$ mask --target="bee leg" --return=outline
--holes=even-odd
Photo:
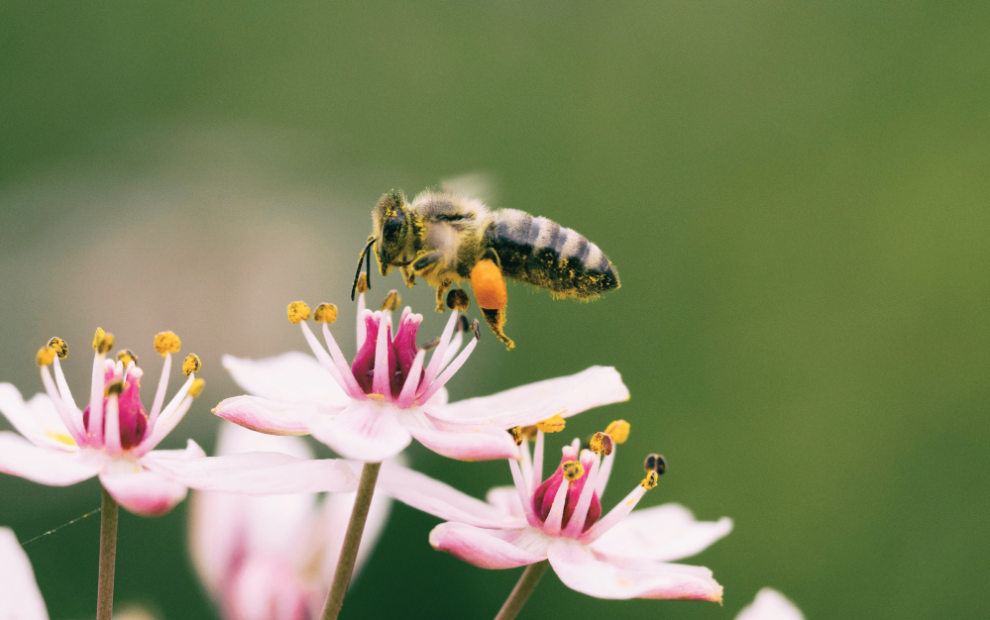
[[[415,274],[409,266],[404,266],[399,269],[404,279],[406,286],[410,288],[415,285]]]
[[[412,265],[412,271],[417,274],[421,275],[425,272],[430,271],[437,267],[443,255],[441,252],[431,252],[433,253],[426,254],[416,259]]]
[[[436,311],[442,313],[444,312],[444,297],[447,290],[453,283],[449,280],[443,280],[437,285],[436,298],[437,302]]]
[[[482,309],[483,316],[496,337],[505,344],[508,351],[515,347],[514,341],[504,334],[503,328],[506,322],[506,310],[504,307],[499,309]]]

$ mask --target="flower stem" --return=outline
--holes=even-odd
[[[97,620],[111,620],[112,615],[118,516],[118,504],[105,488],[101,487],[102,495],[100,547],[97,608]]]
[[[525,570],[511,593],[494,620],[514,620],[526,602],[549,567],[548,559],[529,566]]]
[[[362,470],[356,498],[328,595],[322,616],[323,620],[336,620],[343,604],[343,600],[352,575],[380,469],[382,463],[365,463]]]

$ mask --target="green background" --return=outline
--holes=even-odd
[[[677,500],[707,520],[731,515],[737,529],[698,558],[725,587],[725,603],[596,600],[566,589],[549,573],[520,618],[732,618],[761,586],[775,586],[796,601],[810,618],[981,618],[990,566],[988,452],[990,251],[990,5],[973,2],[459,2],[269,3],[8,1],[0,4],[0,374],[27,395],[41,390],[32,355],[54,333],[70,341],[69,381],[85,394],[89,338],[98,323],[138,352],[153,378],[160,365],[150,346],[153,333],[172,328],[204,359],[207,390],[165,445],[176,448],[191,436],[210,449],[218,424],[208,408],[238,391],[219,365],[221,353],[262,356],[305,346],[283,317],[288,300],[335,301],[342,307],[342,341],[351,345],[348,283],[377,195],[396,186],[412,193],[453,175],[486,170],[498,181],[495,204],[557,219],[600,245],[621,271],[622,289],[593,304],[561,302],[518,285],[510,289],[508,332],[520,346],[508,354],[489,336],[450,388],[456,399],[606,364],[620,369],[633,400],[574,418],[564,436],[587,435],[619,416],[632,422],[632,437],[621,449],[606,508],[640,480],[642,455],[663,451],[671,468],[643,505]],[[437,520],[400,505],[344,607],[343,618],[492,618],[520,571],[483,571],[431,550],[426,535]],[[116,600],[144,605],[167,619],[212,617],[185,552],[186,502],[163,519],[121,518]],[[91,517],[26,546],[54,619],[87,617],[95,605],[98,517]],[[99,506],[95,481],[60,490],[0,477],[0,520],[25,540]],[[510,480],[505,463],[455,464],[414,446],[412,464],[475,495]],[[430,292],[422,286],[403,295],[428,315]],[[375,297],[402,283],[396,274],[373,280]],[[424,341],[441,325],[428,316]]]

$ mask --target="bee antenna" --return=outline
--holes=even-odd
[[[375,237],[370,237],[366,245],[360,254],[356,272],[351,291],[351,300],[354,301],[355,295],[363,264],[367,261],[366,276],[367,285],[370,290],[370,265],[371,267],[370,250],[376,239]]]

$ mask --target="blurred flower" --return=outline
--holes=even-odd
[[[301,301],[289,305],[289,320],[299,324],[317,359],[295,352],[256,361],[226,356],[223,363],[238,384],[253,395],[226,399],[213,410],[217,415],[251,429],[270,434],[291,435],[311,434],[344,457],[366,462],[378,462],[400,453],[414,438],[430,449],[447,457],[469,460],[518,457],[518,449],[505,430],[511,427],[530,424],[553,415],[571,416],[593,407],[628,399],[629,393],[614,368],[593,367],[575,375],[536,383],[490,396],[448,404],[445,385],[467,360],[479,340],[476,321],[473,338],[460,350],[468,325],[454,310],[427,366],[424,361],[428,347],[417,347],[416,336],[422,316],[405,308],[393,339],[391,309],[399,304],[393,291],[380,311],[367,311],[363,292],[358,300],[358,352],[350,366],[328,328],[338,314],[334,305],[322,304],[313,315],[322,324],[329,355],[306,323],[311,310]]]
[[[10,528],[0,527],[0,618],[7,620],[49,620],[47,609],[36,582],[33,570],[29,559],[19,543],[14,533]]]
[[[203,388],[203,381],[195,376],[201,365],[197,355],[189,355],[181,365],[187,380],[166,406],[165,399],[172,363],[171,354],[179,352],[180,340],[171,331],[156,335],[155,348],[164,358],[164,366],[150,412],[146,412],[140,397],[142,371],[137,364],[137,356],[129,350],[120,351],[116,360],[106,358],[113,345],[113,336],[98,328],[93,344],[94,356],[90,400],[83,410],[76,405],[59,363],[68,355],[68,345],[56,337],[39,351],[37,359],[46,394],[37,394],[27,403],[13,384],[0,383],[0,411],[21,434],[0,431],[0,471],[52,486],[67,486],[99,475],[102,484],[118,503],[134,513],[149,516],[165,514],[186,496],[188,486],[252,493],[286,493],[286,480],[306,481],[322,490],[352,489],[356,479],[347,464],[332,462],[288,462],[270,455],[255,455],[232,462],[205,458],[203,450],[190,440],[185,450],[153,450],[181,420]],[[315,475],[330,475],[322,480],[301,476],[302,470]],[[54,366],[54,380],[49,366]]]
[[[715,522],[697,522],[690,511],[674,503],[630,513],[666,467],[661,455],[647,457],[647,477],[608,513],[601,517],[600,497],[604,493],[617,441],[608,433],[599,433],[591,440],[591,450],[579,450],[578,439],[564,449],[560,467],[542,483],[543,430],[522,428],[514,430],[517,437],[537,436],[531,469],[525,444],[521,461],[509,460],[515,486],[491,489],[485,503],[421,474],[396,467],[383,467],[379,485],[396,499],[446,520],[430,533],[430,545],[476,566],[490,569],[509,569],[548,560],[560,579],[572,589],[599,598],[701,599],[721,602],[722,590],[707,568],[670,563],[698,553],[730,532],[733,524],[727,517]],[[609,426],[615,437],[625,440],[629,425],[620,420]],[[542,426],[557,431],[553,419]]]
[[[320,503],[314,494],[287,495],[280,497],[254,497],[201,491],[193,495],[190,528],[191,551],[199,576],[218,605],[225,620],[302,620],[318,617],[337,562],[355,497],[355,493],[333,493]],[[312,458],[302,439],[294,437],[274,437],[248,431],[232,424],[224,424],[218,444],[218,455],[235,455],[259,451],[284,453],[300,459]],[[387,520],[391,500],[384,493],[373,498],[357,568],[373,547]]]
[[[758,592],[754,602],[745,608],[737,615],[735,620],[804,620],[804,616],[794,604],[779,592],[771,588],[764,588]]]

